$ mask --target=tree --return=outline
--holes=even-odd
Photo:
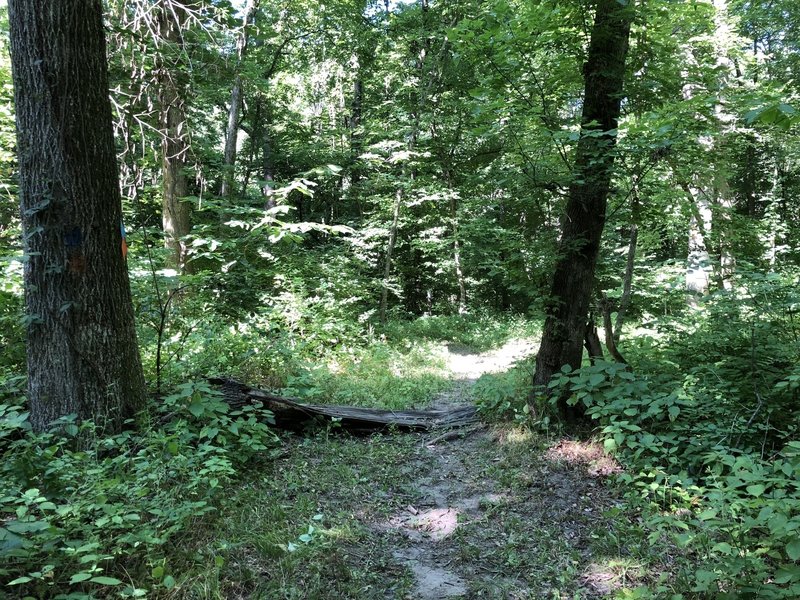
[[[121,250],[121,205],[111,119],[102,8],[100,0],[53,2],[46,0],[10,0],[9,5],[12,64],[15,98],[20,184],[20,200],[26,263],[24,275],[27,318],[28,395],[33,427],[43,431],[55,418],[74,413],[80,418],[91,418],[108,431],[117,430],[143,406],[145,386],[137,342],[127,269]]]
[[[233,191],[240,115],[243,100],[242,91],[243,83],[240,71],[242,62],[247,51],[249,28],[250,23],[258,7],[258,0],[248,0],[242,20],[242,25],[236,41],[236,71],[232,88],[227,120],[224,151],[224,171],[220,195],[227,198]]]
[[[184,50],[183,31],[189,19],[188,8],[181,0],[161,0],[159,7],[159,38],[173,54],[166,52],[162,55],[159,73],[160,93],[160,126],[162,137],[162,218],[166,247],[172,250],[172,261],[179,272],[187,268],[187,249],[183,239],[191,230],[191,206],[183,200],[188,194],[188,186],[185,171],[189,148],[189,143],[184,94],[177,80],[178,70],[177,65],[166,63],[170,56],[180,56]]]
[[[603,230],[614,161],[614,149],[620,109],[630,28],[633,12],[632,3],[618,0],[598,0],[595,18],[584,71],[585,89],[582,117],[582,128],[573,170],[573,176],[563,222],[562,236],[551,291],[542,342],[537,356],[534,387],[547,386],[553,374],[565,364],[577,369],[581,362],[589,306],[594,286],[595,268]],[[569,421],[575,421],[581,413],[579,408],[567,406],[566,398],[559,398],[559,411]]]

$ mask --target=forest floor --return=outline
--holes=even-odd
[[[478,424],[446,436],[441,432],[384,434],[358,438],[328,429],[304,436],[287,436],[281,457],[262,474],[254,475],[223,512],[227,538],[215,542],[225,548],[227,562],[218,575],[215,593],[227,598],[367,599],[522,598],[607,598],[621,588],[630,588],[643,578],[642,566],[617,542],[619,526],[635,529],[635,523],[622,513],[620,495],[604,481],[619,468],[597,445],[566,439],[546,438],[512,426]],[[504,370],[535,349],[529,340],[511,340],[499,349],[480,354],[452,344],[440,346],[453,384],[432,401],[435,408],[471,401],[471,389],[481,374]]]

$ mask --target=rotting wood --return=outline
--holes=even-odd
[[[298,430],[318,420],[332,422],[336,419],[342,429],[357,433],[368,433],[393,428],[401,430],[428,431],[433,430],[459,428],[477,422],[476,407],[473,405],[461,405],[438,409],[422,410],[393,410],[335,405],[320,405],[303,403],[295,399],[279,396],[230,379],[218,378],[208,378],[211,384],[220,388],[227,403],[235,408],[259,402],[275,415],[275,426],[282,429]]]

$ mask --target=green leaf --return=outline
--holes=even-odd
[[[671,405],[668,409],[669,419],[674,422],[680,413],[680,407],[676,405]]]
[[[90,582],[96,583],[102,585],[106,585],[113,586],[118,585],[122,583],[122,581],[112,577],[104,576],[100,576],[96,577],[90,578]]]
[[[714,545],[712,549],[713,551],[720,552],[727,555],[732,555],[734,551],[731,545],[725,542],[721,542]]]
[[[779,584],[783,584],[800,579],[800,566],[791,564],[784,564],[776,570],[774,580],[775,583]]]
[[[797,539],[790,542],[786,545],[786,552],[788,557],[792,560],[796,560],[800,559],[800,539]]]
[[[173,576],[169,575],[166,575],[163,580],[162,583],[166,589],[170,590],[174,588],[176,584],[176,582]]]
[[[17,585],[30,582],[32,579],[31,577],[23,576],[9,582],[9,583],[5,584],[9,586],[13,585]]]
[[[747,492],[756,497],[762,496],[767,487],[762,484],[754,484],[746,487]]]
[[[199,417],[203,415],[205,411],[204,405],[200,402],[192,402],[188,407],[189,412],[196,417]]]
[[[152,569],[151,574],[153,578],[159,580],[163,577],[164,573],[164,567],[162,566],[157,566]]]
[[[592,386],[596,386],[603,382],[605,379],[605,375],[601,373],[594,373],[596,374],[592,374],[589,378],[589,384]]]
[[[69,583],[72,584],[79,583],[87,580],[93,577],[91,573],[84,572],[80,572],[73,575],[72,576]]]

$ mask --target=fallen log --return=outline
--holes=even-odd
[[[368,433],[392,428],[407,431],[428,431],[438,429],[451,429],[466,426],[477,421],[476,409],[474,405],[458,405],[444,408],[425,410],[406,410],[402,411],[349,406],[309,404],[254,388],[234,380],[221,378],[208,378],[211,384],[220,388],[227,403],[233,408],[259,403],[275,415],[275,426],[284,429],[299,430],[316,421],[337,422],[342,429],[357,433]]]

